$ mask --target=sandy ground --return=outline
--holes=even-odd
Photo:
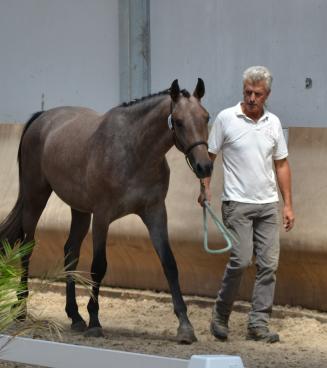
[[[190,319],[194,326],[198,341],[191,345],[178,345],[175,340],[177,321],[173,313],[169,295],[162,293],[156,293],[111,289],[104,289],[100,301],[100,317],[104,330],[105,338],[85,338],[83,335],[71,332],[69,321],[64,313],[65,298],[62,293],[50,291],[46,293],[35,293],[29,303],[30,310],[46,319],[54,319],[62,324],[63,329],[62,338],[63,342],[100,347],[124,351],[128,351],[189,359],[194,354],[231,354],[240,355],[246,368],[270,368],[274,367],[283,368],[327,368],[327,314],[310,311],[298,308],[276,307],[270,324],[271,328],[280,334],[281,342],[271,345],[260,342],[247,341],[245,337],[246,333],[247,313],[250,306],[246,303],[238,302],[231,317],[230,326],[230,336],[227,342],[216,341],[209,331],[209,324],[213,300],[206,298],[187,297],[187,301]],[[78,300],[81,314],[87,319],[86,307],[88,300],[88,296],[80,296]],[[20,364],[0,362],[0,367],[28,367]],[[47,338],[47,336],[36,336],[38,337]]]

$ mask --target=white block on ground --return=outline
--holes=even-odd
[[[193,355],[190,360],[188,368],[245,368],[241,359],[239,356],[221,355]]]

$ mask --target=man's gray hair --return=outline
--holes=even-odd
[[[243,82],[248,81],[252,83],[255,83],[263,80],[266,84],[267,90],[269,91],[271,90],[272,80],[273,80],[272,75],[268,68],[264,66],[252,66],[250,67],[244,71],[243,76]]]

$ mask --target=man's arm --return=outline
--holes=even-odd
[[[211,198],[211,192],[210,187],[211,177],[205,177],[207,178],[200,179],[201,185],[201,189],[200,194],[198,198],[198,202],[202,207],[205,200],[209,202],[210,204]],[[216,156],[215,154],[208,152],[211,160],[214,163]]]
[[[274,161],[276,172],[277,180],[283,199],[284,203],[283,214],[283,222],[285,230],[287,231],[291,230],[294,225],[294,221],[295,219],[293,211],[292,203],[291,180],[291,173],[288,161],[285,157],[284,159]]]

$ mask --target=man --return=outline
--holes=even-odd
[[[224,185],[222,197],[222,216],[225,224],[235,236],[238,241],[233,246],[214,308],[211,329],[212,335],[221,340],[226,340],[228,336],[228,322],[239,288],[243,271],[251,264],[252,256],[256,256],[256,277],[252,299],[252,307],[249,314],[247,339],[258,340],[271,343],[279,341],[279,335],[268,330],[268,322],[272,309],[279,255],[278,195],[273,167],[274,162],[277,180],[284,201],[283,214],[283,224],[286,231],[292,230],[294,222],[291,193],[291,175],[287,159],[288,151],[279,119],[265,108],[265,103],[270,93],[272,80],[271,72],[266,67],[254,66],[247,69],[243,75],[243,101],[232,107],[224,110],[218,114],[211,130],[208,142],[210,158],[214,161],[218,152],[222,150],[224,178]],[[201,181],[202,189],[198,202],[203,205],[205,198],[209,203],[211,198],[210,178],[206,178]]]

